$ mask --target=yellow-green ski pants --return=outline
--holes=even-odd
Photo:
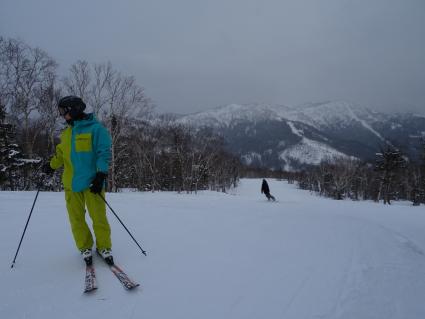
[[[65,191],[65,200],[72,232],[76,245],[79,250],[90,248],[92,248],[94,241],[90,230],[85,219],[85,209],[86,205],[90,217],[92,221],[96,240],[96,248],[98,249],[111,248],[111,230],[106,215],[106,210],[105,203],[99,195],[91,192],[88,188],[87,190],[80,192]],[[102,196],[104,196],[104,191],[102,191]]]

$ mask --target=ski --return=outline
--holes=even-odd
[[[130,290],[131,290],[139,286],[139,284],[130,279],[126,273],[118,266],[114,264],[115,265],[108,265],[111,270],[113,273],[118,279],[125,289]]]
[[[86,265],[85,284],[84,293],[88,293],[97,289],[97,285],[96,281],[95,270],[93,266],[94,265]]]
[[[115,264],[112,258],[112,256],[107,259],[103,258],[101,254],[97,252],[99,257],[106,263],[112,272],[117,278],[126,290],[131,290],[139,286],[139,284],[135,282],[131,279],[128,276],[120,267]]]

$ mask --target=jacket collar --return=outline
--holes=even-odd
[[[92,113],[88,113],[84,119],[78,120],[72,121],[74,122],[70,125],[74,128],[78,128],[90,125],[95,122],[96,122],[96,118],[94,114]]]

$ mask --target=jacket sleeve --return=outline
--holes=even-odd
[[[56,170],[57,169],[63,166],[63,157],[62,142],[56,146],[56,148],[55,155],[51,158],[50,163],[51,168]]]
[[[96,168],[98,172],[102,172],[107,174],[111,158],[111,137],[107,129],[100,124],[97,130],[95,147],[96,159]]]

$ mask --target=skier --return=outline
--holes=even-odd
[[[95,234],[97,251],[110,266],[114,264],[111,252],[111,229],[107,219],[105,203],[99,194],[104,195],[104,187],[111,155],[111,137],[106,128],[99,122],[92,113],[84,113],[86,106],[81,98],[74,96],[66,96],[59,100],[58,107],[60,115],[64,117],[68,125],[66,129],[61,133],[60,142],[56,147],[56,151],[50,162],[45,164],[44,169],[47,174],[63,166],[62,182],[65,190],[65,200],[72,232],[77,247],[80,251],[87,265],[92,265],[92,256],[93,236],[85,220],[85,206],[93,222],[93,229]]]
[[[261,193],[264,193],[268,200],[273,199],[271,200],[275,201],[275,197],[270,194],[270,190],[267,182],[264,178],[262,182]]]

